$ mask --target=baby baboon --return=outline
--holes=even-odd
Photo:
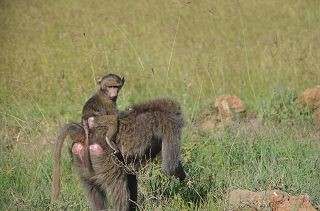
[[[132,110],[124,115],[120,112],[118,117],[119,123],[119,128],[114,141],[121,147],[123,156],[126,157],[127,164],[135,167],[134,171],[138,171],[145,166],[147,162],[162,151],[162,167],[165,174],[169,176],[173,175],[177,177],[182,181],[186,176],[180,160],[180,141],[182,129],[184,124],[183,115],[179,104],[173,100],[167,99],[158,99],[142,104],[133,106]],[[85,133],[81,125],[71,125],[69,124],[62,129],[63,135],[59,135],[57,146],[62,144],[66,136],[65,131],[70,134],[74,141],[72,149],[73,164],[91,207],[94,210],[105,210],[110,206],[115,210],[135,210],[137,198],[137,184],[136,175],[128,173],[123,166],[117,164],[112,153],[108,153],[109,147],[98,144],[104,137],[93,131],[90,139],[94,140],[94,144],[90,145],[90,149],[93,172],[91,172],[85,167],[81,156],[83,153],[83,142],[77,142],[75,134],[85,139]],[[59,193],[60,181],[58,177],[54,176],[52,202],[55,201]],[[104,124],[105,116],[97,116],[95,118],[97,125]],[[59,172],[54,171],[54,174],[60,176],[60,167],[54,166]],[[55,150],[62,150],[59,146]],[[107,204],[107,197],[110,204]]]
[[[85,166],[91,168],[90,160],[89,141],[89,133],[94,126],[93,118],[98,116],[105,115],[106,120],[104,125],[100,125],[99,132],[104,132],[105,136],[105,140],[109,146],[113,149],[115,154],[120,153],[117,147],[113,141],[114,136],[117,131],[118,125],[118,117],[117,119],[118,112],[116,106],[116,101],[120,90],[124,84],[125,80],[117,75],[113,74],[108,74],[98,80],[99,88],[96,94],[91,97],[85,104],[82,111],[82,119],[84,126],[86,143],[84,147],[84,162]]]

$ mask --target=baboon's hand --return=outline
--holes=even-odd
[[[89,117],[87,121],[88,121],[88,125],[89,129],[99,126],[96,124],[95,118],[93,117]]]

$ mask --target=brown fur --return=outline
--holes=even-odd
[[[69,123],[64,126],[60,131],[57,140],[55,148],[54,157],[54,163],[53,180],[52,189],[51,200],[52,204],[57,198],[60,190],[60,183],[61,163],[61,153],[65,138],[69,135],[71,139],[72,139],[74,143],[82,143],[84,146],[85,142],[84,130],[81,125],[74,123]]]
[[[184,122],[182,112],[179,104],[172,100],[168,99],[160,99],[133,106],[131,111],[124,112],[119,114],[119,129],[116,138],[116,143],[120,147],[125,159],[125,165],[129,165],[133,166],[135,171],[139,171],[151,159],[162,151],[162,167],[165,174],[169,176],[173,175],[177,177],[181,180],[184,180],[186,176],[180,161],[180,141],[182,129]],[[125,167],[118,164],[110,152],[111,148],[107,148],[102,154],[98,155],[91,154],[91,161],[94,172],[90,172],[79,158],[79,157],[73,154],[73,163],[79,179],[86,193],[87,198],[93,210],[102,210],[107,209],[107,198],[109,199],[111,207],[116,210],[135,210],[135,203],[137,199],[137,181],[135,175],[127,172]],[[93,132],[90,139],[97,141],[104,138],[100,134]],[[73,131],[85,137],[82,127],[78,125],[80,128]],[[55,177],[53,189],[57,188],[59,180]],[[97,123],[104,121],[104,115],[97,118]],[[59,136],[63,139],[59,139],[57,145],[62,145],[63,140],[65,136]],[[53,202],[57,197],[57,191],[53,191]],[[58,173],[54,170],[54,175],[60,174],[60,167]],[[55,150],[62,150],[58,146]],[[103,149],[107,145],[102,145]]]
[[[118,88],[117,94],[118,94],[120,90],[124,84],[124,79],[114,74],[107,74],[107,75],[98,80],[99,88],[96,94],[91,97],[85,104],[82,111],[82,120],[84,125],[85,135],[85,139],[86,141],[84,147],[84,165],[91,171],[93,170],[91,165],[90,156],[89,145],[96,142],[90,141],[89,134],[91,130],[88,124],[88,118],[93,117],[102,116],[100,115],[105,115],[107,120],[103,126],[99,127],[99,133],[104,133],[109,145],[112,149],[117,150],[117,146],[111,140],[115,135],[117,131],[118,123],[117,117],[118,111],[116,105],[117,96],[112,99],[108,95],[108,86],[114,86]]]

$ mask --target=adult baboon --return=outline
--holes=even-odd
[[[90,145],[90,156],[92,164],[93,172],[88,170],[84,165],[81,156],[83,153],[83,143],[78,139],[85,140],[85,134],[82,126],[77,124],[68,124],[61,130],[56,147],[56,155],[61,155],[61,147],[66,136],[69,135],[73,141],[72,150],[73,163],[78,177],[84,189],[87,198],[93,210],[102,210],[107,209],[107,197],[112,208],[116,210],[135,210],[135,205],[137,198],[137,184],[136,175],[127,172],[125,165],[128,165],[135,171],[139,171],[151,159],[161,152],[162,156],[162,168],[165,174],[169,176],[173,175],[177,177],[181,180],[185,179],[186,175],[183,169],[180,159],[180,143],[182,128],[184,124],[183,115],[179,104],[171,99],[159,99],[133,106],[130,112],[120,113],[118,117],[119,121],[119,128],[115,140],[116,145],[121,151],[124,159],[119,163],[125,164],[120,166],[117,159],[113,154],[110,147],[103,141],[105,137],[98,133],[93,132],[90,139],[97,140],[92,143],[102,143]],[[53,182],[52,202],[54,202],[58,196],[60,185],[60,159],[56,159]],[[99,116],[95,118],[98,125],[104,125],[104,116]]]

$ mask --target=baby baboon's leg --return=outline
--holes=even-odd
[[[118,148],[113,141],[111,141],[106,135],[106,138],[105,138],[108,145],[113,149],[114,153],[115,154],[119,153],[119,149]]]
[[[113,120],[109,122],[108,126],[108,130],[106,134],[106,137],[105,138],[108,145],[113,149],[114,153],[115,154],[119,153],[119,149],[118,148],[114,142],[113,140],[114,140],[115,135],[117,132],[117,119],[113,119]]]

